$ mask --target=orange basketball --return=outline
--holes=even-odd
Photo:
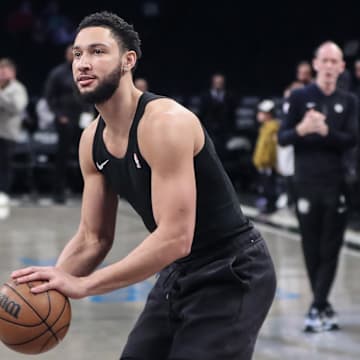
[[[56,346],[64,337],[69,329],[71,318],[71,306],[67,297],[55,290],[51,290],[38,294],[34,294],[30,291],[31,287],[35,286],[43,282],[37,281],[21,284],[16,284],[13,280],[9,280],[4,284],[0,290],[0,340],[8,347],[18,352],[26,354],[38,354],[49,350]]]

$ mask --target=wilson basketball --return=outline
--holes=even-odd
[[[64,337],[68,331],[71,319],[71,307],[69,299],[56,290],[50,290],[46,292],[38,294],[34,294],[30,291],[31,287],[38,285],[42,281],[37,281],[21,284],[16,284],[13,280],[9,280],[4,284],[0,290],[0,340],[8,347],[15,351],[26,354],[37,354],[45,352],[56,346]]]

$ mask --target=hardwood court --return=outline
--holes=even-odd
[[[310,294],[297,235],[259,225],[272,253],[277,270],[278,280],[277,296],[270,313],[263,327],[256,347],[255,360],[276,360],[280,359],[303,360],[354,360],[360,358],[360,285],[359,277],[360,253],[343,249],[336,283],[331,296],[339,313],[342,326],[342,331],[316,334],[305,334],[301,331],[303,323],[303,316],[310,300]],[[118,359],[128,333],[142,308],[147,294],[155,279],[150,279],[137,285],[102,296],[96,296],[81,300],[72,300],[73,316],[71,327],[65,339],[58,347],[47,353],[37,356],[36,359],[57,360],[63,359],[76,360],[94,359],[109,360]],[[77,228],[80,214],[80,202],[73,200],[65,206],[37,205],[25,202],[11,207],[9,216],[0,221],[1,238],[0,243],[0,281],[5,281],[13,269],[29,265],[52,265],[64,245]],[[120,203],[116,237],[113,248],[104,263],[108,264],[120,258],[144,238],[146,231],[138,217],[125,203]],[[22,360],[25,356],[12,352],[0,343],[0,359],[9,360]],[[4,214],[4,208],[0,213]]]

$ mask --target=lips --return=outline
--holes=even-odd
[[[96,78],[95,76],[89,75],[79,75],[76,80],[81,87],[85,87],[90,85]]]

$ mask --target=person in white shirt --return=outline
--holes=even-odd
[[[28,96],[25,86],[16,79],[16,65],[11,59],[3,58],[0,61],[0,205],[7,205],[9,201],[8,195],[10,190],[12,177],[12,169],[11,160],[13,148],[20,135],[22,118],[28,102]]]

